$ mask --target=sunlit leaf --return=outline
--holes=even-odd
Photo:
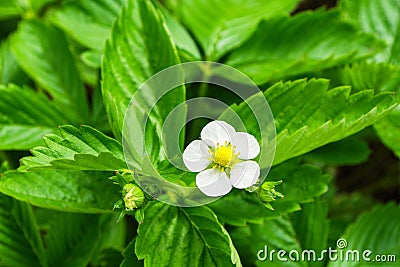
[[[11,41],[12,51],[16,58],[18,63],[31,78],[40,86],[47,90],[57,103],[67,109],[69,114],[74,115],[74,122],[83,123],[88,115],[88,104],[86,94],[81,80],[64,35],[61,31],[38,20],[28,20],[20,22],[17,32],[12,36]],[[52,53],[48,53],[48,48],[52,48]]]
[[[112,181],[107,178],[113,175],[106,172],[50,170],[48,171],[32,171],[26,172],[10,171],[5,173],[0,180],[0,192],[11,196],[17,199],[28,202],[36,206],[63,211],[67,211],[87,213],[98,213],[111,212],[114,204],[120,197],[119,186],[113,185]]]
[[[254,34],[239,48],[228,57],[227,64],[232,66],[245,73],[259,85],[268,81],[277,81],[283,78],[289,77],[340,65],[371,56],[383,48],[383,44],[372,37],[359,31],[350,24],[342,21],[339,12],[319,10],[314,12],[305,12],[292,17],[285,17],[275,18],[261,23]]]
[[[297,0],[274,0],[264,1],[260,0],[250,1],[243,1],[233,0],[223,1],[213,0],[209,1],[194,0],[182,1],[176,8],[175,12],[193,33],[203,48],[208,60],[217,60],[228,52],[242,44],[255,30],[260,20],[278,16],[287,15],[293,10],[299,1]]]
[[[339,87],[328,90],[329,82],[323,79],[313,79],[309,81],[301,80],[284,83],[278,83],[266,90],[264,95],[268,101],[274,116],[277,134],[274,165],[291,158],[305,153],[329,143],[340,140],[357,132],[374,123],[385,115],[397,105],[394,94],[390,92],[374,94],[373,90],[366,90],[350,95],[351,87]],[[245,102],[238,106],[234,104],[233,108],[246,123],[246,129],[255,136],[259,136],[257,121]],[[221,119],[230,120],[232,113],[228,111],[221,115]],[[247,102],[257,101],[258,95],[248,98]],[[260,162],[261,166],[266,163]]]
[[[63,113],[59,106],[48,99],[44,94],[36,92],[28,88],[20,88],[14,85],[8,87],[0,86],[0,150],[26,150],[39,145],[43,145],[42,135],[55,132],[58,125],[68,123],[69,119],[65,116],[69,114]]]
[[[233,265],[241,266],[237,253],[227,232],[219,222],[213,212],[208,207],[182,208],[168,205],[158,202],[153,202],[145,208],[145,218],[143,223],[139,227],[136,242],[136,253],[139,259],[144,259],[146,266],[229,266]],[[173,252],[169,249],[164,248],[171,248]]]
[[[31,150],[33,156],[21,159],[22,169],[56,169],[79,170],[93,170],[112,171],[122,169],[126,167],[121,144],[119,142],[88,126],[82,126],[78,129],[72,126],[59,126],[59,135],[53,134],[45,135],[43,139],[47,147],[37,147]]]

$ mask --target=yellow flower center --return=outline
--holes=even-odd
[[[208,153],[212,153],[212,158],[208,159],[213,161],[213,168],[218,168],[222,171],[225,171],[226,168],[232,168],[235,163],[237,163],[238,155],[241,153],[235,153],[234,149],[235,150],[236,146],[233,146],[227,142],[226,142],[222,145],[221,146],[218,142],[216,148],[211,148]]]
[[[231,145],[227,145],[229,146],[219,146],[215,151],[213,161],[220,166],[225,167],[229,167],[234,157],[234,152]]]

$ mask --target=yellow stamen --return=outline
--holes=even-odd
[[[217,149],[215,151],[213,161],[217,164],[222,167],[229,167],[233,158],[234,158],[234,152],[230,144],[227,146],[223,146],[217,147]]]

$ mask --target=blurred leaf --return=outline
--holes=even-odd
[[[367,195],[359,192],[354,192],[350,194],[342,193],[335,195],[331,204],[329,208],[330,228],[329,233],[329,244],[331,247],[335,247],[337,241],[341,236],[344,232],[347,226],[355,220],[360,214],[369,210],[375,205],[375,200],[371,198]]]
[[[68,114],[74,117],[74,122],[84,122],[88,115],[88,105],[85,91],[74,61],[63,33],[55,27],[49,26],[37,20],[31,20],[27,21],[23,21],[19,24],[17,32],[11,37],[11,48],[19,64],[37,84],[45,89],[49,92],[56,102],[63,106]]]
[[[343,17],[358,26],[364,32],[372,34],[385,41],[387,45],[386,49],[373,56],[373,61],[378,62],[383,62],[395,64],[400,64],[400,34],[398,30],[400,25],[400,0],[387,0],[383,1],[379,0],[372,0],[368,1],[358,0],[340,0],[340,10],[342,11]]]
[[[123,254],[124,254],[124,259],[121,264],[120,267],[140,267],[144,266],[144,265],[143,261],[139,261],[135,253],[135,247],[136,239],[133,239],[128,245]]]
[[[86,267],[90,261],[91,258],[101,237],[101,235],[98,216],[70,213],[59,213],[55,216],[54,216],[42,231],[46,233],[44,236],[44,242],[47,248],[48,266],[54,266],[67,267],[71,266],[78,267]]]
[[[119,220],[119,214],[115,214],[111,215],[103,215],[100,217],[101,237],[97,242],[95,251],[92,256],[89,266],[94,267],[100,267],[119,266],[123,259],[122,251],[125,249],[126,243],[127,233],[129,229],[126,218]]]
[[[181,1],[177,7],[179,8],[177,16],[181,17],[184,23],[193,33],[203,48],[207,59],[213,61],[217,60],[228,52],[240,46],[246,39],[251,36],[260,20],[278,16],[287,15],[293,10],[299,1],[297,0],[273,0],[265,1],[261,0],[249,1],[230,0],[221,2],[217,0],[205,1],[197,0]]]
[[[259,85],[269,81],[276,81],[283,78],[306,73],[344,64],[368,57],[372,55],[383,48],[383,44],[367,34],[360,32],[350,24],[342,21],[339,12],[319,10],[314,12],[305,12],[292,17],[285,17],[275,18],[261,23],[254,34],[239,48],[228,57],[227,64],[245,73]]]
[[[26,18],[39,17],[42,15],[43,9],[44,9],[48,6],[57,2],[57,0],[12,0],[14,3],[20,10],[21,15]]]
[[[102,251],[101,251],[99,255],[95,256],[97,257],[93,259],[92,260],[89,265],[91,267],[102,267],[119,266],[122,261],[123,261],[123,257],[120,251],[113,249],[106,249]]]
[[[111,39],[106,43],[105,54],[103,60],[102,75],[103,79],[102,88],[103,95],[109,117],[110,124],[116,138],[120,138],[125,113],[133,95],[142,84],[155,73],[168,67],[180,63],[176,50],[166,29],[162,18],[149,1],[137,0],[131,0],[123,10],[118,22],[113,26]],[[142,112],[153,105],[153,99],[157,91],[157,87],[149,86],[143,100],[138,102],[130,111],[132,121],[129,125],[131,134],[135,134],[132,140],[146,140],[146,144],[151,157],[161,161],[163,153],[159,147],[162,125],[170,111],[185,100],[185,90],[183,86],[178,87],[164,96],[150,114]],[[143,148],[138,142],[132,148],[137,156],[136,161],[143,160]],[[177,125],[184,124],[185,116],[184,112],[179,114],[180,118],[175,117]],[[147,124],[146,139],[142,129],[144,121],[150,115],[150,119]]]
[[[318,162],[326,164],[335,165],[356,165],[361,163],[367,161],[371,152],[366,142],[360,140],[355,138],[341,140],[333,143],[331,143],[326,145],[311,152],[306,155],[306,158]]]
[[[108,250],[106,249],[118,250],[121,257],[122,257],[121,252],[125,249],[126,243],[127,231],[129,228],[126,220],[123,219],[119,220],[119,215],[120,214],[116,213],[111,215],[102,215],[100,221],[102,232],[102,236],[99,242],[98,251]],[[121,260],[118,264],[123,260]]]
[[[20,5],[26,5],[25,7],[26,9],[30,9],[36,12],[40,11],[41,9],[46,7],[46,5],[49,5],[53,3],[55,3],[59,0],[26,0],[24,1],[16,0],[19,1]]]
[[[22,267],[31,266],[44,266],[40,264],[45,263],[44,248],[42,245],[35,219],[30,206],[25,203],[17,201],[0,193],[0,265],[3,266]]]
[[[330,176],[322,173],[320,169],[311,165],[304,164],[300,164],[299,159],[294,159],[274,167],[273,167],[268,175],[268,180],[274,181],[283,180],[283,183],[277,187],[277,191],[281,192],[285,197],[276,201],[275,203],[281,202],[292,201],[300,203],[307,202],[327,191],[330,178]]]
[[[302,205],[302,210],[291,214],[290,218],[287,217],[265,220],[263,224],[253,224],[243,227],[239,227],[231,231],[231,235],[235,245],[236,245],[240,256],[246,266],[254,265],[259,266],[320,266],[324,263],[313,260],[313,255],[309,254],[310,260],[308,260],[306,253],[303,261],[302,256],[302,250],[304,249],[316,251],[316,260],[320,255],[320,251],[326,248],[328,229],[329,225],[327,219],[327,203],[319,200]],[[299,260],[293,261],[288,257],[296,257],[296,254],[290,252],[294,250],[298,252]],[[287,253],[279,256],[287,259],[286,261],[278,259],[279,250],[283,250]]]
[[[17,1],[13,0],[2,0],[0,3],[0,20],[4,20],[17,17],[21,15],[23,13],[23,9],[17,4]]]
[[[11,52],[10,41],[7,39],[0,44],[0,84],[5,84],[13,83],[18,85],[22,85],[28,82],[29,78],[26,75],[21,69],[16,61],[14,56]]]
[[[33,156],[21,159],[21,169],[57,169],[80,170],[93,170],[112,171],[127,168],[124,158],[122,146],[119,142],[88,126],[82,126],[78,129],[72,126],[67,125],[59,127],[60,135],[50,134],[44,136],[44,142],[47,147],[37,147],[31,150]]]
[[[344,17],[362,29],[364,32],[373,34],[386,42],[387,48],[380,53],[375,55],[372,60],[375,62],[383,62],[393,64],[396,66],[386,65],[384,74],[385,76],[380,75],[376,69],[371,69],[369,73],[363,71],[362,74],[368,82],[370,76],[379,78],[382,82],[375,81],[372,88],[396,91],[400,92],[398,85],[400,81],[399,69],[400,61],[400,34],[399,30],[400,24],[400,0],[394,0],[381,1],[377,0],[365,1],[355,0],[341,0],[340,7],[343,12]],[[379,136],[384,144],[394,151],[397,156],[399,156],[398,136],[400,132],[398,120],[399,116],[394,112],[379,122],[375,128]],[[356,85],[360,82],[355,78],[354,71],[346,75],[351,75],[349,84]],[[382,83],[384,86],[382,89]]]
[[[74,1],[64,1],[61,7],[55,11],[52,17],[52,22],[53,22],[67,33],[75,40],[84,46],[96,51],[91,52],[101,54],[105,40],[109,37],[111,26],[114,21],[117,17],[121,8],[127,0],[116,0],[112,1],[106,0],[96,0]]]
[[[150,203],[146,206],[144,222],[139,227],[135,246],[137,255],[139,259],[145,259],[145,266],[231,266],[232,264],[241,266],[239,258],[227,232],[218,221],[214,213],[208,207],[182,208],[168,205],[155,201]]]
[[[393,151],[394,154],[400,159],[400,107],[395,108],[388,116],[374,124],[374,128],[375,128],[379,137],[386,146]]]
[[[367,89],[373,89],[377,92],[388,91],[398,91],[400,92],[398,84],[400,83],[400,67],[389,64],[362,61],[345,66],[324,71],[320,76],[331,80],[332,86],[351,85],[352,87],[352,92],[355,92]]]
[[[273,266],[277,267],[282,266],[308,266],[306,262],[302,261],[278,261],[276,257],[279,250],[283,249],[287,251],[295,250],[301,252],[301,243],[297,240],[295,231],[290,221],[282,218],[277,218],[275,219],[267,220],[262,224],[251,224],[247,226],[234,229],[231,233],[233,241],[245,266]],[[273,259],[270,258],[270,253],[273,249],[276,252]],[[264,262],[262,260],[266,255],[267,257]],[[257,259],[259,254],[261,260]],[[287,253],[284,257],[288,257]]]
[[[316,259],[321,255],[322,251],[327,248],[328,234],[329,229],[328,210],[328,205],[326,201],[320,199],[316,199],[315,201],[308,203],[302,204],[302,210],[294,213],[290,214],[290,219],[295,230],[297,238],[301,245],[303,250],[314,250],[316,253]],[[325,266],[323,261],[309,261],[308,264],[310,266]]]
[[[34,91],[28,88],[20,88],[14,85],[6,87],[0,85],[0,115],[0,150],[26,150],[38,145],[43,145],[42,136],[45,134],[55,132],[58,125],[68,123],[68,120],[62,110],[54,102],[49,100],[45,95]]]
[[[313,79],[309,81],[301,80],[284,83],[278,83],[266,90],[264,95],[268,101],[274,115],[277,134],[274,164],[280,163],[286,160],[305,153],[324,145],[342,139],[355,133],[374,123],[397,105],[393,93],[385,92],[374,95],[373,90],[366,90],[350,95],[351,87],[339,87],[328,90],[329,82],[323,79]],[[246,122],[246,129],[255,136],[260,136],[256,119],[246,103],[238,105],[232,105],[233,110]],[[219,119],[230,121],[233,114],[227,110]],[[245,101],[255,104],[260,95],[254,95]],[[265,167],[263,161],[260,166]]]
[[[1,161],[0,168],[0,175],[9,169],[8,162],[6,161],[2,162]]]
[[[196,44],[192,38],[186,30],[175,17],[170,14],[166,9],[159,6],[167,27],[171,35],[173,42],[175,43],[181,59],[187,61],[191,61],[200,60],[201,56]]]
[[[50,170],[48,171],[34,171],[24,172],[10,171],[5,173],[0,180],[0,191],[17,199],[28,202],[36,206],[63,211],[67,211],[87,213],[98,213],[111,212],[114,204],[120,197],[119,187],[113,185],[112,181],[107,178],[111,176],[108,172]]]
[[[375,256],[380,254],[389,255],[395,255],[397,259],[400,257],[400,252],[399,248],[400,240],[400,224],[398,223],[400,220],[400,209],[398,205],[394,203],[390,203],[384,206],[378,206],[370,212],[367,212],[362,215],[351,225],[347,229],[342,237],[347,241],[347,246],[342,249],[344,255],[347,251],[354,250],[359,251],[361,261],[331,261],[328,266],[330,267],[343,266],[349,267],[356,266],[376,266],[371,264],[371,263]],[[362,259],[362,253],[364,250],[368,250],[372,251],[371,257],[371,262],[367,263]],[[385,262],[383,266],[398,266],[398,262]]]
[[[94,68],[99,68],[101,65],[101,53],[97,51],[93,50],[87,50],[81,54],[81,58],[83,62],[84,63],[88,66]]]
[[[330,177],[321,173],[321,170],[310,165],[300,164],[299,160],[292,160],[273,167],[268,175],[268,181],[274,181],[283,180],[283,183],[277,187],[277,191],[281,192],[285,197],[276,201],[271,203],[275,210],[272,211],[266,208],[259,199],[256,192],[251,194],[244,192],[231,193],[208,206],[216,213],[220,221],[237,226],[242,226],[248,223],[263,223],[264,220],[279,217],[284,214],[296,211],[300,209],[300,203],[311,201],[315,197],[319,196],[327,191]]]
[[[125,4],[126,0],[118,0],[114,1],[104,0],[96,0],[74,1],[70,0],[62,3],[62,6],[53,13],[51,18],[52,22],[62,29],[76,41],[89,49],[82,53],[81,57],[86,65],[96,68],[100,68],[101,64],[101,57],[104,44],[106,39],[109,37],[112,24],[119,14],[121,7]]]
[[[265,219],[275,218],[280,216],[282,214],[278,211],[272,211],[266,208],[258,198],[257,193],[253,193],[233,191],[229,194],[218,200],[208,205],[214,212],[222,223],[226,223],[230,225],[239,226],[243,226],[252,223],[259,224],[263,223]]]

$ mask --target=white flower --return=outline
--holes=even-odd
[[[183,152],[183,160],[186,167],[193,172],[199,172],[196,177],[196,183],[199,189],[205,194],[209,196],[221,196],[227,194],[233,187],[241,189],[249,187],[257,182],[260,174],[260,168],[257,162],[249,160],[256,157],[260,151],[260,147],[254,136],[244,132],[236,132],[232,126],[223,121],[214,121],[207,124],[201,131],[201,140],[196,140],[190,143]]]

